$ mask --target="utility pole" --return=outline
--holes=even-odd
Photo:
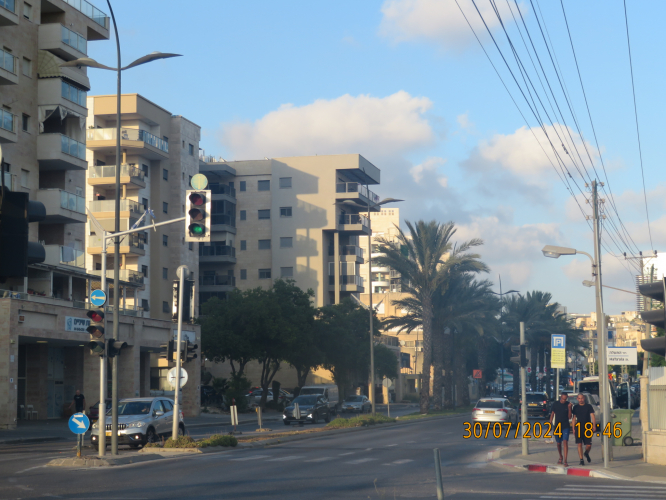
[[[522,403],[521,406],[521,426],[528,421],[527,412],[526,389],[526,368],[521,365],[520,370],[521,398]],[[529,455],[529,445],[528,441],[523,432],[522,445],[522,455]],[[525,323],[520,321],[520,342],[521,346],[525,345]]]
[[[189,271],[187,266],[181,265],[177,270],[177,274],[180,280],[178,294],[178,311],[176,361],[176,381],[173,418],[172,437],[175,440],[178,436],[180,413],[180,400],[179,396],[180,392],[181,352],[182,325],[183,313],[183,293],[185,282]]]

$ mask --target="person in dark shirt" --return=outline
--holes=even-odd
[[[80,390],[77,390],[72,402],[70,405],[69,409],[71,410],[73,405],[74,406],[75,406],[76,413],[80,413],[84,412],[85,406],[85,395],[81,394]]]
[[[570,421],[572,414],[572,406],[568,401],[568,395],[564,393],[560,395],[560,399],[552,405],[551,409],[550,422],[553,429],[553,433],[557,432],[560,436],[554,433],[559,455],[558,464],[562,464],[566,467],[568,465],[567,461],[568,457],[568,443],[570,431]],[[557,427],[559,424],[559,430]]]
[[[584,465],[583,455],[586,458],[588,463],[592,461],[589,454],[592,443],[592,436],[587,437],[586,435],[586,423],[592,423],[592,435],[596,429],[596,418],[594,409],[586,400],[584,394],[578,394],[577,398],[578,404],[573,406],[572,411],[573,418],[572,423],[572,427],[574,430],[580,461],[580,465]],[[585,445],[585,450],[583,453],[583,445]],[[575,424],[580,424],[577,428]],[[588,435],[590,434],[588,425]]]

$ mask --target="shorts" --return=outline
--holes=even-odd
[[[582,433],[581,436],[576,436],[575,439],[576,444],[583,443],[581,444],[587,445],[591,445],[592,443],[592,437],[585,437]]]
[[[558,444],[564,442],[562,441],[567,441],[568,443],[570,432],[570,428],[566,428],[561,430],[561,438],[556,435],[555,436],[555,440]]]

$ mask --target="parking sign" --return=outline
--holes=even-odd
[[[551,336],[551,348],[560,348],[565,349],[566,347],[566,339],[565,335],[558,334],[554,334],[552,335]]]

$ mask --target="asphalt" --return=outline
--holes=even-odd
[[[548,474],[533,474],[514,468],[510,469],[488,462],[488,454],[514,443],[513,438],[463,439],[464,423],[470,417],[463,415],[445,419],[426,419],[384,428],[380,426],[353,433],[329,435],[267,447],[174,458],[95,469],[45,467],[46,457],[72,452],[61,449],[68,444],[60,442],[7,445],[0,451],[0,498],[40,498],[46,496],[72,499],[95,498],[101,500],[123,499],[230,498],[256,499],[275,498],[306,499],[435,498],[434,447],[441,451],[444,494],[455,499],[498,499],[575,498],[596,499],[631,498],[635,500],[666,498],[666,486],[599,478],[566,477]]]

